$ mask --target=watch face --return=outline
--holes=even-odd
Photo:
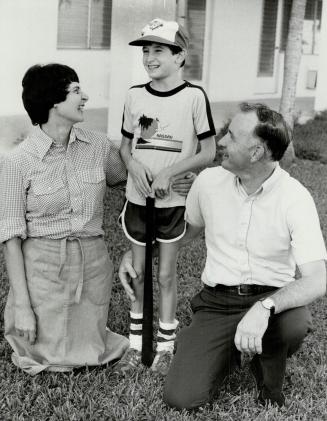
[[[270,309],[274,308],[275,305],[273,300],[272,299],[268,297],[269,298],[267,298],[263,300],[262,299],[262,304],[265,308],[270,310]]]

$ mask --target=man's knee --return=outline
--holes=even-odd
[[[302,341],[308,333],[312,326],[312,322],[311,315],[307,307],[299,307],[286,311],[281,315],[279,326],[279,332],[282,343],[289,344],[298,343]]]
[[[312,327],[311,315],[307,307],[299,307],[292,309],[288,310],[278,315],[278,319],[276,319],[274,328],[275,332],[274,332],[278,339],[277,339],[279,343],[288,347],[294,352],[296,350]]]
[[[193,409],[205,404],[210,400],[210,396],[200,391],[191,390],[187,387],[174,387],[168,379],[165,384],[164,388],[163,399],[166,404],[171,407],[179,410],[188,409]]]

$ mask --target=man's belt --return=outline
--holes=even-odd
[[[261,285],[253,284],[242,284],[234,286],[229,286],[221,284],[218,284],[213,287],[204,284],[204,288],[212,292],[222,292],[239,295],[254,295],[263,293],[277,290],[278,288],[277,287]]]

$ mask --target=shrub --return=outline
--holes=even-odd
[[[294,130],[294,147],[296,156],[301,159],[305,159],[327,163],[327,110],[321,113],[316,115],[314,119],[309,121],[303,125],[295,125]]]

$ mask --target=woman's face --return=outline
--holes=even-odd
[[[78,82],[71,82],[67,90],[68,92],[65,100],[55,105],[56,115],[61,118],[64,119],[73,124],[84,121],[84,117],[83,113],[85,104],[88,99],[88,95],[83,92]]]

